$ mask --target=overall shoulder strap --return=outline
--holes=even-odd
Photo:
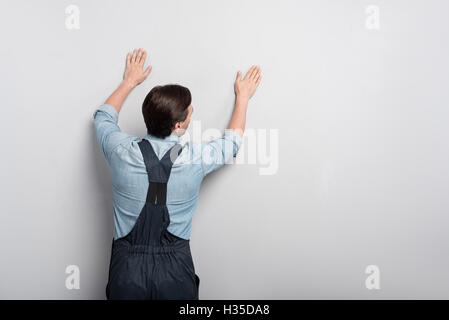
[[[164,155],[160,161],[162,165],[167,168],[171,168],[173,164],[181,153],[182,151],[182,145],[178,143],[171,147]],[[170,171],[168,171],[168,176],[170,173]]]
[[[170,148],[164,155],[161,160],[159,160],[149,141],[144,139],[138,143],[144,159],[149,180],[149,187],[147,195],[147,202],[154,203],[162,204],[166,204],[166,192],[167,184],[171,171],[172,166],[182,150],[182,145],[177,144]]]
[[[142,139],[138,144],[144,159],[145,164],[147,173],[149,174],[149,173],[153,167],[155,167],[159,165],[159,160],[151,145],[151,144],[148,140],[144,139]]]

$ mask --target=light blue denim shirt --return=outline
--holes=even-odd
[[[242,138],[236,131],[226,129],[223,136],[205,143],[189,141],[181,143],[179,137],[174,135],[163,138],[158,138],[148,134],[144,138],[149,140],[159,159],[175,144],[180,142],[183,146],[182,151],[173,165],[167,187],[167,208],[169,212],[170,222],[167,230],[173,234],[184,239],[190,239],[192,217],[197,206],[200,185],[204,177],[209,173],[221,167],[236,155],[241,144]],[[138,145],[142,138],[121,132],[118,123],[118,113],[114,107],[104,103],[93,114],[98,142],[109,166],[112,179],[114,222],[114,239],[120,238],[127,235],[134,225],[145,203],[149,182],[142,154]]]

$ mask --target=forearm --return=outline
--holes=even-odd
[[[105,104],[108,104],[114,107],[118,113],[119,113],[124,102],[126,98],[135,86],[128,81],[124,80],[123,80],[120,85],[109,97],[105,102]]]
[[[228,126],[228,130],[229,129],[233,130],[240,134],[242,137],[245,129],[247,108],[249,99],[245,97],[240,95],[236,95],[234,111]]]

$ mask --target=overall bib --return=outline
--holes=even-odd
[[[108,281],[106,288],[106,296],[108,300],[122,299],[181,300],[185,299],[194,300],[199,300],[199,277],[196,275],[190,249],[189,240],[183,239],[167,231],[170,221],[169,213],[166,204],[167,184],[173,163],[182,151],[181,145],[177,144],[168,150],[160,161],[148,140],[143,139],[138,144],[143,156],[149,181],[149,185],[146,202],[131,231],[124,237],[117,239],[113,239]]]

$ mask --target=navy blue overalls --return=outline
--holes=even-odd
[[[189,240],[183,239],[167,231],[170,221],[169,213],[166,204],[167,184],[173,163],[182,151],[181,145],[177,144],[170,148],[160,161],[148,140],[143,139],[138,144],[143,156],[149,181],[149,185],[146,202],[131,231],[124,237],[117,239],[113,239],[108,282],[106,288],[106,295],[109,300],[121,299],[182,300],[186,299],[199,300],[199,277],[196,275],[190,249]]]

